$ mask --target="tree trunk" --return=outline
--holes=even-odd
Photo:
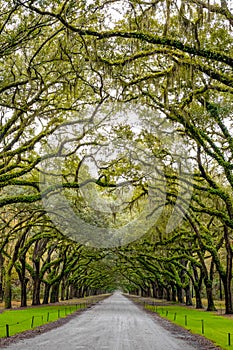
[[[79,292],[79,289],[72,284],[70,284],[69,289],[69,297],[67,298],[71,299],[75,297],[75,296],[79,298],[80,296],[81,298],[81,292]]]
[[[21,307],[26,307],[27,305],[27,284],[29,280],[30,279],[24,277],[21,282]]]
[[[69,283],[66,287],[66,293],[65,291],[66,295],[65,299],[68,300],[69,300],[70,290],[70,286]]]
[[[198,276],[198,273],[197,268],[195,264],[192,264],[193,272],[194,274],[193,287],[195,291],[196,309],[203,309],[203,306],[201,296],[201,291],[203,279],[203,272],[200,268],[200,272]]]
[[[158,297],[159,299],[163,299],[164,295],[164,290],[162,286],[158,286]]]
[[[157,283],[153,282],[152,283],[153,295],[152,293],[153,297],[153,298],[157,298],[158,297],[157,292],[156,284]]]
[[[201,297],[201,293],[200,289],[198,285],[194,284],[195,295],[196,305],[196,309],[203,309],[203,306]]]
[[[176,302],[177,293],[176,288],[176,287],[173,283],[171,287],[172,289],[172,301],[175,302]]]
[[[27,305],[27,284],[29,281],[29,280],[26,276],[26,257],[24,256],[23,255],[20,259],[21,267],[17,268],[16,269],[18,273],[20,282],[21,284],[21,307],[26,307]]]
[[[3,302],[4,298],[3,284],[4,268],[4,259],[2,253],[0,253],[0,302]]]
[[[219,284],[219,288],[220,296],[219,295],[221,302],[223,300],[223,296],[222,285],[221,277],[220,276]]]
[[[228,279],[226,277],[223,281],[223,285],[225,294],[225,311],[226,309],[225,313],[228,314],[233,314],[232,303],[232,297],[230,284]]]
[[[50,303],[54,303],[59,302],[59,283],[54,283],[52,286],[52,288],[50,298]]]
[[[65,300],[65,296],[66,286],[65,278],[62,279],[61,288],[61,300],[64,301]]]
[[[232,299],[231,283],[232,279],[232,263],[233,255],[231,245],[229,241],[229,238],[228,229],[225,224],[224,228],[224,232],[225,244],[227,253],[226,262],[226,275],[225,279],[221,280],[223,281],[225,296],[225,304],[226,314],[233,314]]]
[[[33,292],[32,305],[40,305],[40,293],[41,281],[39,277],[37,275],[33,281]]]
[[[0,283],[0,302],[3,302],[4,296],[3,285],[1,281]]]
[[[187,306],[191,306],[193,305],[192,300],[191,293],[190,284],[186,287],[185,288],[186,304]]]
[[[4,298],[5,308],[8,309],[12,308],[12,293],[11,276],[8,274],[6,274],[5,279],[5,287]]]
[[[166,299],[167,301],[171,301],[171,290],[170,286],[168,287],[166,287]]]
[[[205,284],[206,288],[206,293],[208,306],[207,307],[207,311],[216,311],[216,308],[214,303],[212,287],[212,281],[208,279],[209,280],[206,280],[204,279]]]
[[[49,283],[45,283],[44,293],[43,300],[43,304],[48,304],[49,302],[49,297],[51,285]]]
[[[181,286],[177,286],[177,294],[178,302],[180,303],[184,303],[184,301],[183,290]]]

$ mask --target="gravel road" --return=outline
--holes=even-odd
[[[26,339],[10,346],[6,349],[11,350],[74,350],[78,349],[93,350],[192,350],[196,349],[183,340],[178,338],[167,330],[160,326],[156,320],[118,292],[111,296],[72,320],[66,324],[60,327],[30,339]]]

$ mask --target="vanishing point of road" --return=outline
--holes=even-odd
[[[6,349],[11,350],[76,350],[80,349],[87,350],[196,350],[183,339],[178,339],[176,335],[163,328],[152,316],[142,310],[127,298],[117,292],[114,294],[70,321],[62,326],[32,338],[23,340],[11,345]]]

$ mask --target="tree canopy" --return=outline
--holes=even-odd
[[[208,310],[214,310],[214,298],[221,297],[223,285],[227,313],[233,313],[231,290],[232,273],[233,185],[232,165],[233,151],[232,118],[233,68],[232,34],[233,12],[230,1],[211,0],[101,1],[73,1],[15,0],[10,2],[0,1],[0,31],[1,37],[0,60],[0,140],[1,229],[0,248],[1,292],[5,297],[7,307],[11,307],[11,294],[15,275],[20,282],[22,306],[26,304],[26,293],[30,290],[33,304],[40,303],[42,288],[44,302],[75,294],[95,293],[120,287],[127,291],[175,299],[192,303],[192,288],[195,293],[197,307],[202,307],[203,286],[208,300]]]

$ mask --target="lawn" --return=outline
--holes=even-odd
[[[184,306],[172,305],[167,306],[153,305],[145,305],[146,308],[152,311],[156,312],[161,316],[189,330],[193,333],[200,334],[213,341],[217,345],[224,349],[233,349],[233,318],[222,316],[214,312],[209,312],[201,310],[192,309]]]
[[[74,299],[56,304],[52,305],[45,305],[29,307],[21,309],[13,309],[9,310],[3,309],[0,313],[0,338],[6,337],[7,335],[11,336],[18,333],[35,328],[44,324],[55,321],[72,313],[78,310],[86,308],[90,304],[94,304],[104,299],[111,294],[101,294],[103,295],[92,296],[81,298]],[[18,306],[18,304],[16,303],[13,305]]]
[[[61,305],[47,306],[31,307],[19,310],[4,310],[0,315],[0,338],[7,336],[7,327],[9,332],[9,336],[31,329],[38,327],[49,322],[55,321],[61,317],[65,317],[70,314],[82,308],[86,307],[86,303],[73,304],[65,305],[66,304]]]

